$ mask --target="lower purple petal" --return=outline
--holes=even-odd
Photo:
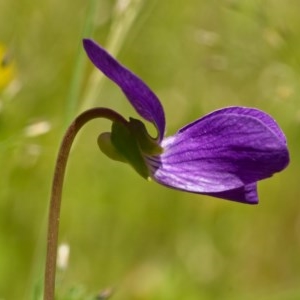
[[[248,190],[250,186],[258,181],[269,177],[285,168],[289,161],[289,155],[284,136],[278,129],[278,125],[267,118],[256,117],[251,113],[247,113],[242,107],[239,115],[236,107],[233,113],[227,111],[226,113],[216,112],[206,116],[186,126],[173,136],[163,140],[162,145],[164,152],[161,156],[147,158],[153,177],[157,182],[170,187],[191,192],[208,194],[231,199],[236,201],[247,202],[247,197],[253,202],[257,202],[257,197],[253,187]]]
[[[217,193],[206,193],[208,194],[203,193],[204,195],[208,195],[210,196],[224,199],[243,203],[248,204],[258,204],[257,184],[256,183],[252,184],[246,185],[240,188],[235,189]]]

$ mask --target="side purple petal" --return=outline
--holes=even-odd
[[[285,168],[289,161],[289,155],[284,136],[274,129],[268,122],[264,122],[261,117],[254,117],[251,113],[246,115],[242,109],[242,114],[234,113],[213,113],[186,126],[173,136],[163,140],[162,145],[164,152],[161,156],[147,158],[154,179],[164,185],[189,192],[210,194],[215,193],[220,193],[241,188],[248,185],[269,177]]]
[[[165,129],[165,117],[163,108],[158,98],[142,80],[122,65],[105,50],[95,42],[89,39],[84,39],[83,42],[84,48],[88,56],[94,65],[119,86],[127,97],[131,104],[140,115],[140,116],[154,124],[158,130],[159,134],[159,142],[163,138]]]

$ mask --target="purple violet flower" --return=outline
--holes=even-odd
[[[258,204],[257,182],[283,170],[289,164],[289,154],[284,134],[274,119],[267,114],[255,108],[241,107],[228,107],[213,112],[185,126],[172,136],[164,138],[165,128],[165,117],[163,108],[158,98],[142,80],[122,65],[101,47],[92,40],[84,39],[83,44],[88,56],[94,65],[119,86],[139,115],[146,120],[154,124],[158,132],[156,139],[149,136],[143,123],[131,118],[126,126],[118,122],[113,123],[111,133],[105,133],[99,136],[99,146],[104,153],[113,159],[130,163],[142,176],[153,178],[156,182],[174,189],[216,197],[249,204]]]

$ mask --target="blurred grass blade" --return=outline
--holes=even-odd
[[[127,37],[128,33],[143,5],[145,3],[144,0],[117,0],[114,10],[112,18],[112,23],[107,43],[105,48],[114,56],[117,56],[126,37]],[[87,85],[83,99],[83,104],[80,111],[82,111],[91,107],[94,105],[95,100],[99,94],[99,90],[101,89],[104,76],[95,67],[94,70],[91,74],[89,79]]]
[[[81,86],[83,78],[84,73],[83,71],[85,63],[85,54],[82,50],[81,38],[80,39],[77,56],[73,73],[73,77],[71,81],[70,89],[68,97],[66,104],[65,121],[64,127],[68,126],[68,125],[74,117],[77,111]],[[90,0],[88,4],[87,14],[83,30],[82,36],[91,36],[94,28],[94,22],[95,14],[97,10],[97,6],[98,0]]]

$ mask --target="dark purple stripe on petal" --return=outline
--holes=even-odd
[[[159,132],[159,141],[163,138],[165,127],[165,118],[163,108],[158,98],[143,81],[129,70],[123,66],[105,50],[95,42],[89,39],[84,39],[83,44],[86,52],[93,64],[120,87],[129,100],[132,105],[140,115],[142,117],[155,125]]]
[[[250,184],[236,189],[226,191],[217,193],[209,193],[204,195],[206,195],[229,200],[243,203],[248,204],[258,204],[259,199],[258,198],[257,189],[257,185],[255,182],[254,184]]]
[[[235,189],[220,191],[222,192],[213,192],[209,193],[201,192],[196,192],[193,188],[189,190],[186,188],[179,188],[180,184],[180,181],[176,181],[176,176],[174,176],[172,184],[169,184],[164,181],[159,180],[154,176],[154,180],[161,184],[162,184],[170,188],[185,191],[214,197],[233,201],[248,204],[258,204],[259,200],[257,190],[257,183],[249,184]],[[160,161],[158,157],[154,158],[147,157],[147,159],[150,169],[150,173],[154,174],[160,165]],[[196,180],[193,184],[197,184]],[[171,178],[173,176],[170,174]]]
[[[198,193],[221,195],[225,192],[236,190],[255,183],[260,180],[267,178],[284,169],[289,161],[289,155],[284,136],[275,122],[262,115],[254,117],[253,111],[247,114],[242,108],[240,115],[236,109],[233,113],[213,113],[184,127],[174,136],[164,139],[162,143],[164,150],[163,154],[158,157],[148,159],[148,163],[152,166],[153,178],[160,183],[178,189]]]

